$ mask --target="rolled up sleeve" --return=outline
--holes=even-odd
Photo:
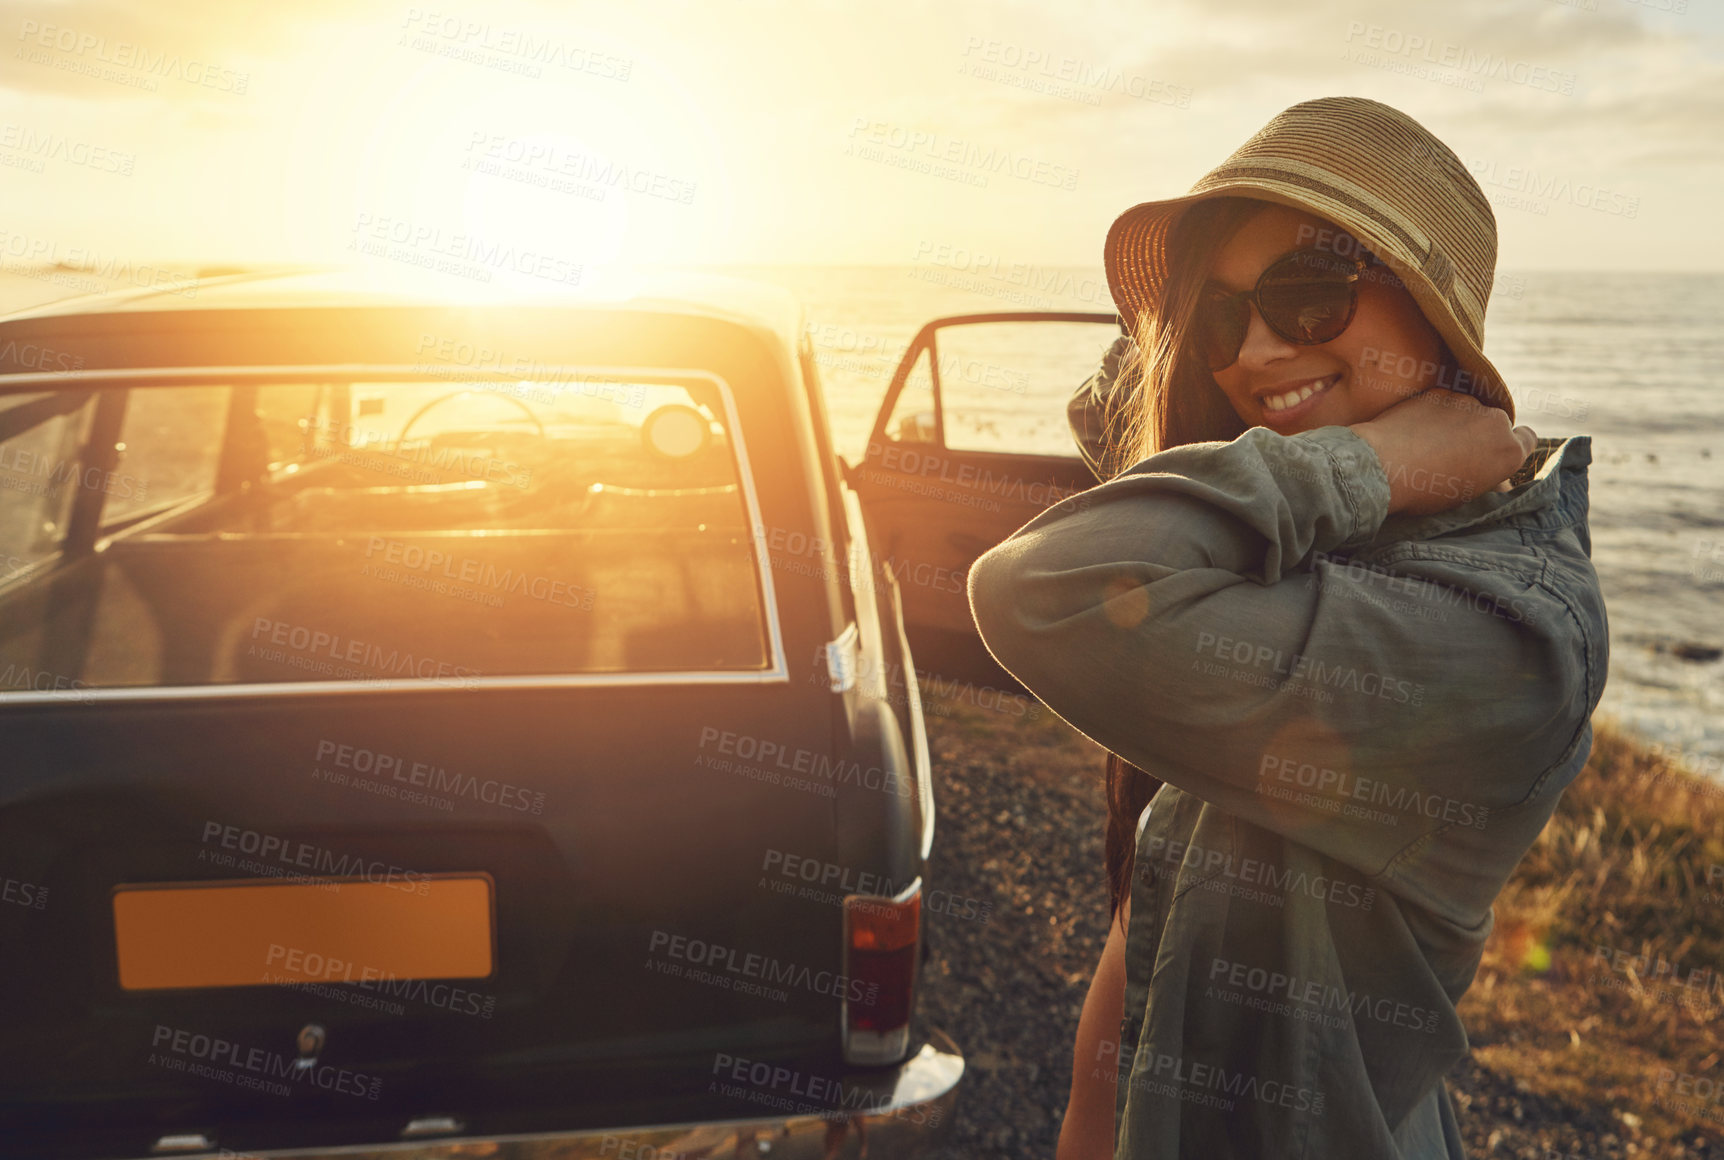
[[[1345,553],[1370,544],[1387,515],[1389,480],[1373,448],[1350,427],[1332,426],[1288,436],[1255,426],[1231,442],[1189,444],[1149,456],[1113,480],[1043,512],[974,563],[968,596],[980,635],[995,658],[1060,717],[1110,751],[1230,813],[1303,842],[1368,874],[1380,874],[1399,851],[1445,825],[1483,826],[1491,809],[1513,803],[1567,749],[1585,716],[1586,684],[1573,617],[1536,585],[1537,561],[1492,568],[1459,554],[1401,561],[1395,570],[1420,579],[1417,591],[1387,599],[1345,565]]]

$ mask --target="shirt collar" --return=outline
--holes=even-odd
[[[1423,540],[1477,525],[1487,525],[1558,504],[1568,480],[1577,478],[1584,487],[1585,468],[1591,461],[1591,437],[1585,434],[1565,437],[1541,437],[1520,468],[1510,479],[1510,492],[1487,492],[1455,507],[1427,515],[1390,515],[1382,524],[1374,540]]]

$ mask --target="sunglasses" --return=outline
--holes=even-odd
[[[1286,253],[1265,268],[1252,289],[1230,293],[1213,282],[1206,285],[1195,313],[1195,332],[1198,348],[1212,372],[1222,370],[1236,362],[1248,330],[1250,305],[1254,305],[1267,326],[1286,341],[1300,345],[1317,345],[1338,338],[1351,322],[1357,306],[1357,285],[1366,267],[1378,264],[1374,256],[1345,257],[1326,250],[1309,248]]]

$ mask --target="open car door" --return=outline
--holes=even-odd
[[[993,660],[977,634],[968,604],[966,578],[973,561],[1049,506],[1098,484],[1069,430],[1065,407],[1078,386],[1094,373],[1120,328],[1114,314],[1030,311],[949,316],[929,321],[912,341],[895,372],[871,432],[863,465],[848,470],[881,553],[899,581],[906,627],[918,667],[948,677],[1009,688],[1018,686]]]

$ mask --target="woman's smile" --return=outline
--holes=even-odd
[[[1297,382],[1287,388],[1274,387],[1257,396],[1267,425],[1278,427],[1287,425],[1304,417],[1342,379],[1341,371],[1326,376]]]

